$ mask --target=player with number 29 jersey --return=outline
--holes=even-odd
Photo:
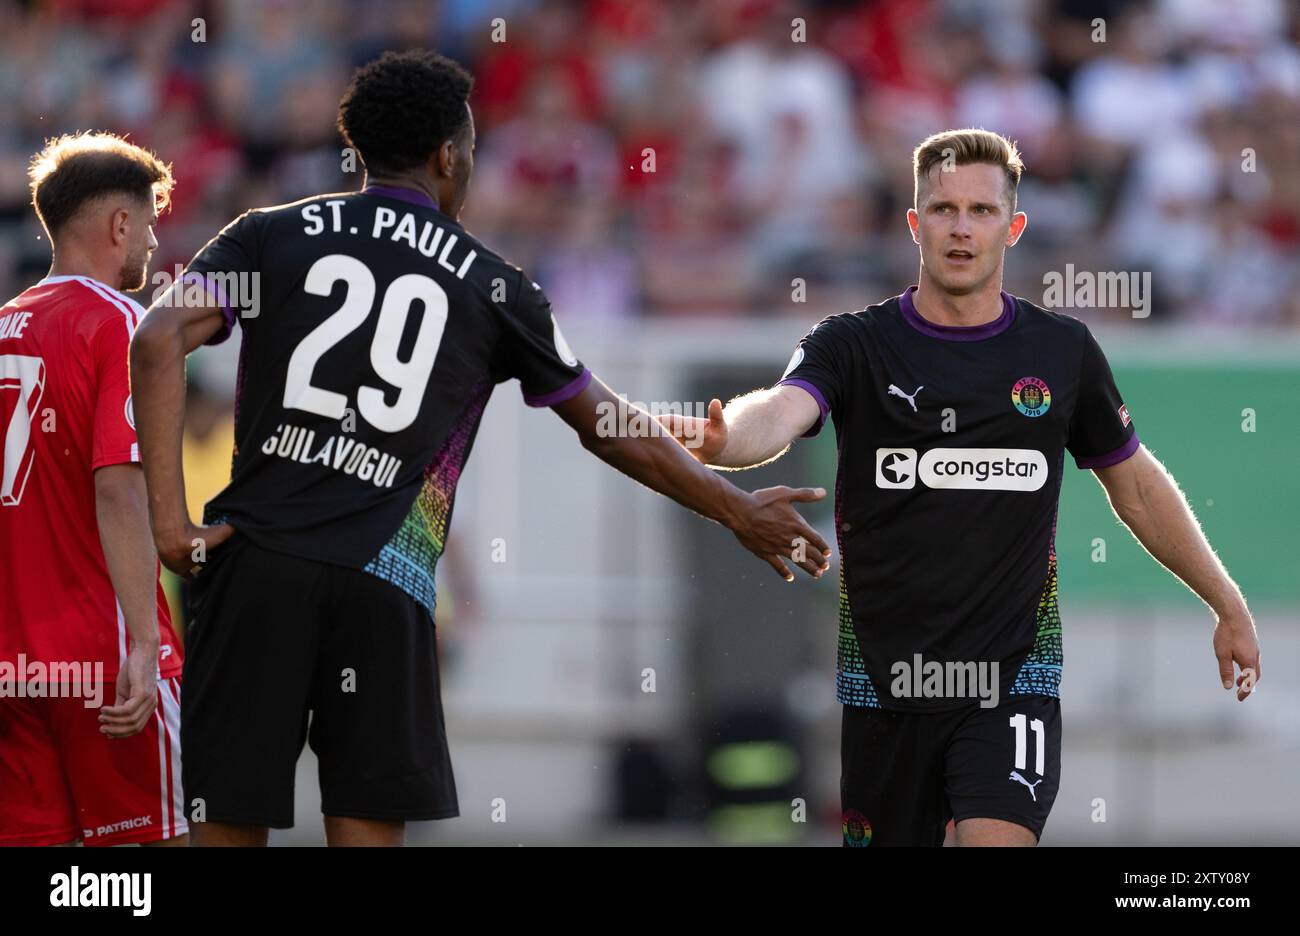
[[[268,827],[292,826],[294,767],[311,711],[310,743],[321,760],[322,810],[328,815],[381,821],[437,819],[459,814],[442,713],[433,622],[435,564],[444,549],[457,483],[495,384],[517,377],[529,405],[549,407],[581,393],[591,378],[562,338],[545,295],[526,275],[486,248],[421,190],[372,184],[360,192],[323,196],[241,215],[200,251],[185,273],[186,290],[199,286],[222,306],[224,322],[207,343],[225,340],[237,324],[244,332],[237,380],[235,442],[231,482],[205,509],[205,523],[228,523],[238,532],[208,556],[192,587],[194,621],[183,731],[186,801],[203,800],[211,820]],[[262,778],[253,790],[233,763],[258,761]],[[226,716],[234,705],[249,716],[233,721]],[[342,684],[347,673],[355,676],[355,691]]]
[[[320,196],[287,206],[247,212],[200,250],[187,272],[220,289],[258,281],[259,296],[241,309],[226,295],[226,325],[209,343],[225,340],[237,322],[245,331],[238,378],[234,458],[230,485],[210,503],[205,520],[225,520],[264,548],[368,571],[399,586],[433,613],[433,575],[449,522],[455,487],[494,385],[518,377],[528,404],[546,407],[579,393],[591,376],[567,348],[543,291],[519,270],[483,246],[425,196],[409,189],[370,186],[360,193]]]

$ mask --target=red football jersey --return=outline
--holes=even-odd
[[[144,309],[121,293],[87,276],[55,276],[44,279],[0,308],[0,436],[4,440],[0,477],[0,663],[18,667],[21,653],[29,675],[35,665],[102,662],[105,680],[114,680],[129,648],[129,634],[107,568],[97,523],[94,471],[105,466],[139,461],[128,375],[129,342]],[[161,679],[179,675],[183,666],[161,585],[157,589]]]

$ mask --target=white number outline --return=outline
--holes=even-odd
[[[398,398],[391,406],[385,402],[383,389],[366,386],[358,387],[358,409],[367,422],[382,432],[395,433],[409,427],[417,418],[444,333],[449,310],[448,297],[437,281],[420,274],[406,274],[395,279],[385,291],[370,349],[370,361],[377,374],[399,390]],[[343,394],[312,386],[311,379],[320,357],[366,321],[373,309],[376,287],[374,276],[365,264],[349,255],[331,254],[319,258],[308,271],[303,289],[310,294],[328,298],[336,282],[343,280],[348,288],[342,305],[304,337],[292,353],[287,370],[283,402],[285,409],[297,409],[334,419],[342,419],[349,399]],[[412,305],[417,300],[423,303],[424,313],[409,360],[400,360],[398,350]]]
[[[2,472],[0,476],[0,506],[17,506],[20,502],[35,459],[35,451],[31,446],[31,423],[38,409],[43,395],[46,373],[43,359],[37,356],[10,354],[0,356],[0,391],[17,389],[19,397],[5,433]]]

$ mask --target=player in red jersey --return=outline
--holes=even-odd
[[[33,161],[30,173],[33,202],[55,253],[49,275],[0,309],[0,598],[0,845],[186,843],[187,825],[181,801],[179,725],[181,657],[160,585],[130,396],[127,348],[144,309],[118,291],[143,287],[148,259],[157,243],[151,230],[172,186],[171,170],[151,154],[111,135],[90,133],[52,140]]]

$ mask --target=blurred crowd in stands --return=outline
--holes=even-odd
[[[47,136],[88,127],[124,132],[174,164],[177,186],[151,269],[169,271],[245,209],[360,186],[362,167],[348,174],[334,123],[337,100],[352,68],[391,48],[428,47],[452,55],[474,72],[479,148],[465,225],[543,284],[562,319],[795,316],[808,320],[878,302],[916,280],[917,257],[903,217],[912,200],[911,150],[926,134],[960,125],[993,128],[1019,141],[1027,168],[1019,196],[1030,226],[1008,258],[1006,288],[1040,302],[1047,271],[1151,271],[1154,320],[1300,328],[1300,5],[1290,0],[908,0],[865,2],[758,0],[265,0],[53,0],[0,2],[0,291],[10,297],[45,273],[49,253],[27,201],[25,163]],[[1127,312],[1100,310],[1084,317],[1133,322]],[[805,283],[805,303],[791,301],[795,277]]]

